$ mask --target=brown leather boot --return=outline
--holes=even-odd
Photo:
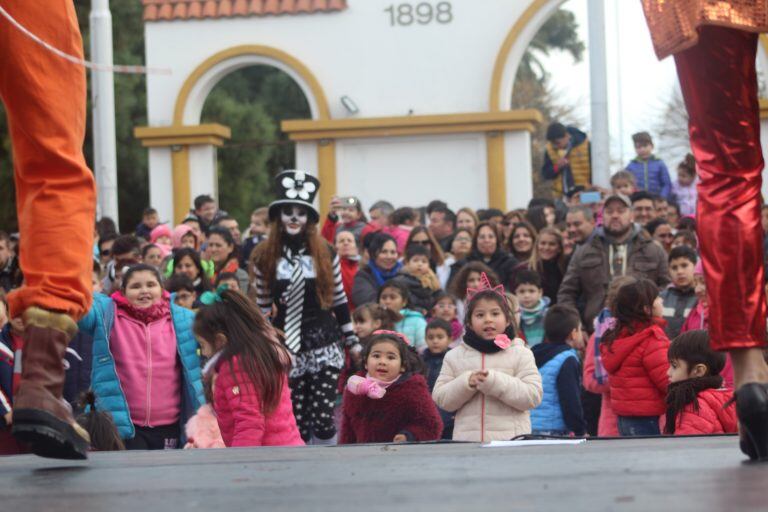
[[[16,438],[29,444],[31,451],[39,456],[64,459],[86,459],[90,441],[87,432],[75,422],[70,408],[62,396],[65,377],[63,361],[68,343],[77,331],[76,323],[66,315],[47,311],[34,307],[26,310],[23,315],[25,330],[24,336],[25,342],[22,352],[22,377],[18,391],[14,396],[12,433]]]

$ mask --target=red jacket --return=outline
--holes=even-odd
[[[693,435],[710,434],[737,433],[737,418],[734,403],[724,407],[725,403],[733,397],[732,391],[725,389],[708,389],[699,393],[697,397],[699,408],[698,413],[694,409],[693,403],[686,406],[678,416],[675,428],[675,435]]]
[[[282,393],[277,407],[267,417],[263,414],[258,393],[245,372],[240,366],[237,356],[232,359],[232,364],[228,361],[222,361],[217,365],[213,393],[213,404],[222,438],[227,447],[260,446],[278,446],[303,445],[292,409],[291,395],[286,374],[282,376]]]
[[[442,421],[436,406],[431,397],[425,378],[419,374],[406,375],[386,389],[386,394],[380,399],[372,399],[364,395],[356,395],[345,389],[343,400],[343,410],[342,425],[339,444],[372,443],[391,443],[396,435],[403,434],[411,441],[427,441],[440,439],[443,427]],[[365,372],[361,372],[357,374],[365,377]]]
[[[619,416],[660,416],[666,412],[665,398],[667,393],[668,379],[667,373],[669,365],[667,355],[670,343],[662,327],[663,321],[657,321],[652,325],[633,334],[623,330],[610,346],[602,344],[600,348],[603,363],[609,375],[609,380],[612,410]]]
[[[346,258],[340,258],[342,279],[343,286],[350,308],[350,312],[354,310],[354,305],[352,302],[352,289],[355,277],[359,269],[359,260],[354,260]]]

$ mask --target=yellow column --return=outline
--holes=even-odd
[[[503,133],[499,132],[489,132],[486,134],[487,154],[487,169],[488,195],[489,207],[498,209],[506,213],[506,191],[505,168],[504,141]]]
[[[335,140],[329,139],[323,139],[318,141],[318,177],[321,184],[319,194],[319,205],[321,220],[328,214],[327,209],[331,199],[336,193],[337,189],[336,176],[336,147]]]
[[[189,146],[180,146],[180,149],[172,148],[172,168],[174,219],[174,224],[179,224],[187,215],[189,211],[191,203],[190,175]]]

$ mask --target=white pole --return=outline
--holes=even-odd
[[[624,154],[625,146],[623,108],[623,91],[622,72],[621,43],[622,39],[621,26],[620,3],[617,2],[614,7],[615,41],[616,77],[617,91],[617,110],[618,122],[619,144],[619,153],[620,165],[624,166],[626,162]]]
[[[118,209],[115,119],[114,81],[113,72],[91,70],[94,162],[94,171],[98,192],[98,217],[110,217],[119,225]],[[91,60],[96,63],[110,67],[113,63],[112,19],[109,7],[109,0],[92,0],[90,16]]]
[[[604,0],[588,0],[588,14],[591,109],[591,157],[593,181],[596,185],[608,187],[610,178],[610,166],[609,135],[606,50],[605,35],[605,9]]]

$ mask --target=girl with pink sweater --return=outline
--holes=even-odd
[[[207,394],[211,400],[223,441],[226,447],[304,445],[295,420],[287,377],[290,365],[290,356],[278,341],[276,333],[252,302],[239,292],[228,290],[203,293],[201,301],[204,305],[198,312],[194,325],[194,331],[200,343],[203,355],[210,358],[204,370]]]
[[[109,297],[95,293],[92,308],[79,325],[81,331],[93,336],[92,388],[96,396],[96,404],[99,409],[110,413],[127,449],[164,449],[180,447],[183,442],[181,428],[192,413],[204,403],[198,346],[191,329],[194,313],[172,303],[168,294],[161,287],[159,274],[156,268],[145,264],[137,264],[124,271],[121,290]]]

